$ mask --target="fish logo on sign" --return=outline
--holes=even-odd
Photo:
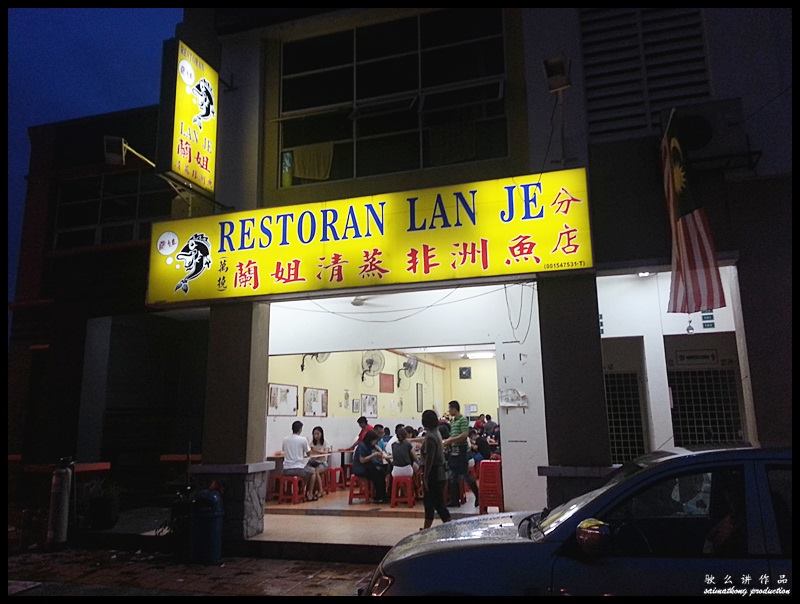
[[[195,101],[199,108],[199,113],[192,118],[192,122],[196,124],[202,131],[202,122],[209,120],[215,115],[213,93],[213,89],[210,83],[207,79],[203,78],[190,90],[195,97]]]
[[[197,233],[192,235],[186,244],[177,255],[176,259],[183,262],[185,270],[188,274],[175,286],[175,291],[180,289],[186,294],[189,289],[188,281],[195,279],[201,275],[205,270],[211,266],[212,260],[210,250],[211,248],[209,238],[203,233]]]

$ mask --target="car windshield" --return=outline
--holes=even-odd
[[[550,511],[539,524],[541,531],[539,538],[545,536],[595,498],[611,488],[643,470],[671,454],[658,451],[625,463],[614,471],[603,486],[576,497]]]

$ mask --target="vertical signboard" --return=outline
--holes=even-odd
[[[219,112],[219,73],[182,41],[172,39],[165,42],[162,75],[161,114],[158,159],[158,170],[179,183],[212,198],[214,194],[217,141],[217,123]]]

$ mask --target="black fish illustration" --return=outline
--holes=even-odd
[[[207,236],[201,233],[196,233],[190,238],[186,244],[176,256],[177,261],[183,261],[185,269],[188,274],[176,285],[175,290],[181,289],[185,294],[189,291],[188,281],[197,278],[203,271],[211,266],[212,261],[210,251],[210,242]]]

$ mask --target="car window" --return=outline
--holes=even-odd
[[[769,487],[782,554],[790,558],[792,554],[792,479],[791,468],[784,466],[773,466],[767,468],[767,472]]]
[[[741,466],[705,472],[696,472],[670,476],[648,486],[621,502],[600,518],[612,526],[614,551],[616,555],[701,556],[738,556],[746,553],[746,526],[744,476]]]

